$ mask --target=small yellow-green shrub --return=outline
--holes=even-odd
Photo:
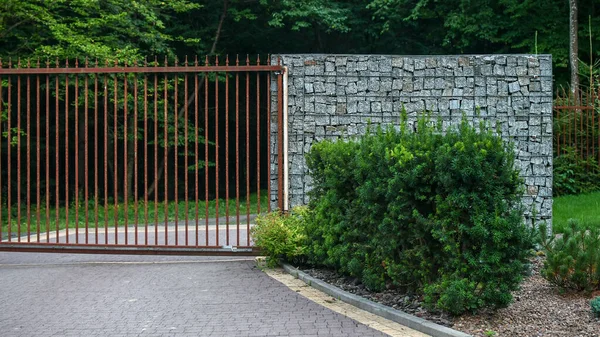
[[[300,206],[292,209],[291,214],[283,214],[277,211],[258,216],[256,220],[256,224],[251,230],[251,234],[254,241],[255,245],[261,249],[263,254],[267,256],[267,262],[269,266],[275,266],[280,259],[284,259],[289,262],[298,262],[302,260],[305,254],[306,248],[306,237],[305,224],[308,213],[308,208]]]

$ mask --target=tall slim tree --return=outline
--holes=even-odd
[[[578,12],[578,7],[577,0],[570,0],[570,23],[569,28],[570,50],[569,54],[571,73],[570,85],[571,87],[571,93],[575,95],[578,91],[579,86],[578,63],[578,18],[577,20]]]

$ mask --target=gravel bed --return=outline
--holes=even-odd
[[[356,279],[340,275],[333,271],[325,269],[305,267],[299,268],[312,276],[336,286],[343,290],[408,313],[451,328],[471,334],[476,337],[498,337],[502,336],[519,337],[600,337],[600,320],[592,316],[589,303],[591,297],[600,295],[600,292],[589,295],[578,293],[564,293],[540,276],[539,271],[543,263],[542,257],[532,259],[531,275],[525,279],[521,285],[521,289],[513,293],[514,302],[508,307],[500,309],[495,312],[483,311],[475,315],[466,315],[459,317],[453,317],[443,313],[427,311],[423,306],[419,296],[403,293],[395,289],[391,289],[377,293],[369,291]]]

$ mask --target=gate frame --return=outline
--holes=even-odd
[[[247,56],[245,65],[240,65],[236,59],[236,65],[229,65],[229,61],[224,65],[219,65],[217,56],[215,66],[208,65],[208,56],[204,66],[198,65],[197,60],[194,65],[188,65],[186,57],[185,66],[178,66],[176,61],[174,66],[161,66],[119,66],[116,62],[114,67],[98,67],[97,61],[95,67],[88,67],[87,58],[84,67],[78,67],[77,62],[75,67],[69,67],[68,63],[63,67],[50,68],[47,61],[45,68],[39,66],[39,59],[36,67],[29,67],[29,61],[26,68],[21,68],[21,63],[19,59],[19,68],[13,68],[9,60],[7,69],[2,67],[2,59],[0,59],[0,80],[5,75],[56,75],[63,74],[67,75],[94,74],[155,74],[226,73],[258,73],[262,72],[277,75],[277,112],[278,135],[277,140],[280,153],[283,153],[283,123],[284,95],[283,80],[286,70],[281,64],[281,59],[277,58],[277,64],[270,64],[270,55],[268,65],[260,65],[260,58],[254,66],[250,64]],[[249,255],[260,255],[260,249],[252,246],[243,246],[237,247],[224,245],[220,247],[207,246],[184,246],[162,245],[135,244],[132,242],[128,244],[68,243],[57,243],[4,241],[0,236],[0,252],[68,253],[85,254],[115,254],[138,255],[193,255],[216,256]],[[279,210],[284,208],[283,191],[283,156],[278,155],[278,199]],[[267,100],[269,125],[273,115],[273,109],[274,105],[271,100]],[[267,139],[270,163],[273,156],[270,143]],[[37,232],[31,232],[24,235],[31,236]],[[269,187],[269,209],[271,191]],[[269,186],[271,178],[268,171]],[[41,114],[38,108],[38,119]],[[269,136],[272,130],[267,130]],[[272,83],[269,83],[268,92]],[[22,98],[18,96],[19,103]]]

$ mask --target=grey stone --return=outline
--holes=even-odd
[[[505,68],[500,65],[496,64],[497,65],[494,65],[493,71],[494,75],[501,76],[505,75]]]
[[[467,82],[466,77],[459,77],[455,78],[455,86],[458,88],[462,88],[467,86]]]
[[[510,94],[520,91],[520,87],[519,82],[511,82],[513,83],[509,83],[509,90],[508,90]]]
[[[305,83],[305,91],[303,92],[308,93],[312,93],[314,92],[313,85],[312,83]]]
[[[414,64],[414,69],[416,70],[425,69],[426,66],[425,61],[424,59],[415,59]]]
[[[519,76],[524,76],[528,75],[527,72],[527,68],[523,66],[518,66],[516,69],[516,75]]]
[[[358,92],[358,88],[356,83],[352,82],[353,83],[349,83],[345,89],[346,94],[348,95],[352,95],[357,93]]]
[[[375,91],[373,92],[379,91],[380,86],[380,82],[379,78],[370,78],[368,82],[368,90],[371,91]]]

